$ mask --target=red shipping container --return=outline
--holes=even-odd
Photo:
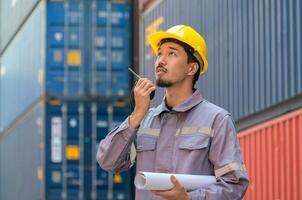
[[[302,118],[302,108],[269,121],[240,132],[238,136],[247,169],[250,179],[250,184],[244,199],[247,200],[302,200]]]

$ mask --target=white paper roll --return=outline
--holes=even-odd
[[[195,189],[204,187],[216,182],[216,180],[215,176],[194,175],[180,174],[155,173],[149,172],[138,172],[138,173],[135,178],[135,185],[137,189],[150,190],[168,190],[173,188],[174,186],[170,179],[171,175],[174,175],[176,178],[180,183],[186,190],[193,190]]]

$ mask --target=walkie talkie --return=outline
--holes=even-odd
[[[136,74],[130,67],[128,68],[129,70],[136,78],[141,79],[143,78],[137,74]],[[150,95],[150,100],[152,100],[154,98],[155,94],[155,90],[151,92]]]

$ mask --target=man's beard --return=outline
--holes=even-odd
[[[159,87],[169,87],[173,85],[172,82],[159,79],[156,80],[156,85]]]

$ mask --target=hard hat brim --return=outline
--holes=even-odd
[[[149,35],[147,40],[149,44],[150,44],[152,48],[156,55],[158,51],[158,47],[159,43],[162,39],[169,38],[173,38],[185,43],[186,42],[182,40],[184,39],[174,34],[166,32],[156,32],[154,33],[153,33]]]

